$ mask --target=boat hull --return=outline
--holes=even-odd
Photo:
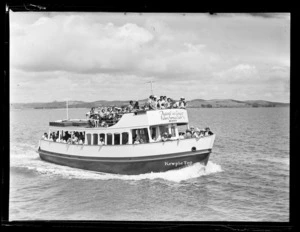
[[[208,161],[211,149],[207,149],[194,151],[183,152],[179,153],[165,154],[153,156],[134,157],[114,158],[95,157],[83,156],[79,156],[69,155],[46,151],[39,149],[38,152],[42,160],[57,164],[81,169],[99,172],[109,173],[130,175],[134,175],[153,172],[163,172],[174,169],[182,168],[191,165],[195,163],[200,163],[206,165]]]

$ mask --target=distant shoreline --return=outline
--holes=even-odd
[[[287,108],[291,106],[287,105],[286,106],[282,106],[270,107],[266,106],[252,107],[225,107],[227,106],[221,107],[187,107],[187,109],[206,109],[229,108],[227,109],[233,108],[231,109],[236,108],[234,109],[239,108]],[[48,109],[57,110],[66,110],[66,108],[49,108],[43,107],[45,108],[11,108],[11,110],[50,110]],[[85,109],[89,110],[91,108],[87,107],[69,107],[69,109]]]
[[[230,99],[215,99],[209,100],[199,99],[195,99],[187,102],[187,108],[248,108],[271,107],[289,107],[290,103],[273,102],[261,100],[253,100],[241,101]],[[127,106],[129,104],[128,101],[101,101],[88,102],[78,101],[68,101],[68,108],[85,108],[89,109],[93,107],[123,106]],[[53,101],[55,102],[43,103],[11,103],[10,106],[11,109],[64,109],[67,107],[65,101],[61,102]],[[138,101],[140,106],[143,106],[147,99],[143,99]]]

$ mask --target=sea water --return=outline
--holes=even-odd
[[[138,175],[121,175],[91,172],[49,163],[41,160],[37,152],[39,140],[43,133],[47,132],[49,121],[66,118],[66,111],[62,109],[42,109],[10,110],[10,185],[9,220],[102,220],[145,221],[289,221],[289,108],[208,108],[204,109],[188,109],[190,124],[200,129],[209,126],[216,135],[216,139],[209,161],[206,167],[198,163],[182,169],[159,173],[150,173]],[[69,117],[74,118],[83,118],[88,109],[69,109]]]

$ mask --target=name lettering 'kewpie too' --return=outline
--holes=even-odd
[[[39,142],[38,152],[42,160],[58,164],[92,171],[118,174],[133,175],[154,172],[160,172],[191,165],[198,162],[204,165],[207,164],[214,143],[215,135],[207,125],[204,131],[189,125],[188,116],[184,97],[181,98],[181,105],[172,104],[172,101],[165,96],[161,96],[159,100],[156,96],[150,96],[144,108],[130,100],[130,106],[125,108],[113,106],[105,107],[93,107],[86,115],[87,119],[71,119],[59,120],[49,123],[49,130],[44,134]]]
[[[171,162],[165,161],[165,166],[176,166],[174,167],[181,166],[190,166],[194,163],[191,161],[188,162],[188,161],[175,162]]]

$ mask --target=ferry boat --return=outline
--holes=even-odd
[[[182,138],[179,134],[179,128],[189,128],[189,123],[187,109],[176,109],[144,110],[123,114],[117,122],[107,127],[101,127],[98,125],[91,127],[88,122],[88,119],[66,120],[59,120],[49,123],[49,134],[56,131],[61,139],[65,133],[79,133],[84,136],[84,140],[83,144],[68,144],[59,139],[55,141],[44,139],[39,140],[38,154],[42,160],[61,165],[98,172],[129,175],[133,175],[154,172],[164,172],[172,169],[176,169],[186,167],[198,162],[204,165],[207,164],[213,145],[215,138],[215,134],[210,135],[198,138]],[[143,143],[135,144],[133,139],[137,136],[143,139]],[[170,135],[166,142],[161,135],[166,132]]]

